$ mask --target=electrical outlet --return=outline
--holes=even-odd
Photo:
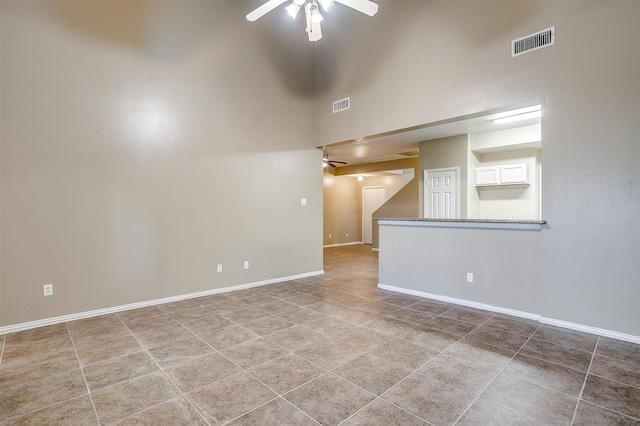
[[[346,233],[346,237],[350,236],[349,235],[349,233]]]
[[[515,220],[516,219],[516,215],[515,214],[511,214],[510,217],[511,220]]]
[[[467,283],[473,283],[474,281],[474,274],[470,272],[468,272],[467,275]]]
[[[307,205],[307,199],[305,198],[301,198],[301,205]]]
[[[332,238],[332,234],[330,233],[329,232],[328,238],[331,239]]]
[[[249,269],[249,261],[244,261],[244,269]]]
[[[44,296],[49,296],[53,295],[53,284],[46,284],[44,285],[43,286],[43,292]]]
[[[222,264],[218,264],[217,267],[217,272],[219,273],[223,271],[223,266]]]

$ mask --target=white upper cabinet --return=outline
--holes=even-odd
[[[518,164],[496,165],[492,166],[476,167],[475,170],[475,185],[478,186],[516,185],[528,184],[527,173],[527,163],[516,163]]]

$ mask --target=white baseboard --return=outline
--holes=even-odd
[[[337,247],[355,245],[359,245],[364,244],[361,242],[351,242],[347,243],[344,243],[327,245],[323,245],[323,248]]]
[[[93,317],[106,314],[113,313],[183,300],[199,297],[235,291],[309,277],[323,275],[325,271],[321,270],[312,272],[243,284],[174,296],[100,309],[72,314],[49,318],[6,326],[0,328],[0,335],[2,335],[55,324]]]
[[[540,315],[482,303],[423,292],[379,283],[378,288],[386,290],[446,302],[489,311],[537,321],[541,323],[597,335],[625,341],[633,343],[640,344],[640,336],[631,335],[600,328],[544,317]]]
[[[371,250],[375,252],[379,252],[379,248],[372,247]]]

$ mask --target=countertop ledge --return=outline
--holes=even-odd
[[[507,220],[485,219],[445,219],[423,218],[375,218],[380,225],[406,226],[441,227],[464,228],[506,229],[527,230],[541,230],[543,226],[548,223],[543,220]]]

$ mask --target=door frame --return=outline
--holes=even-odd
[[[455,187],[456,191],[456,218],[460,218],[460,195],[460,169],[459,165],[454,167],[450,167],[429,169],[424,169],[423,195],[423,215],[426,219],[426,214],[429,210],[428,211],[429,201],[430,197],[428,197],[428,174],[430,173],[447,172],[452,171],[455,173],[456,183]]]
[[[362,228],[361,233],[362,237],[361,238],[363,245],[365,242],[365,217],[364,213],[365,199],[365,190],[367,189],[384,188],[384,202],[388,201],[387,200],[387,185],[374,185],[372,186],[363,186],[362,189],[361,215]]]

